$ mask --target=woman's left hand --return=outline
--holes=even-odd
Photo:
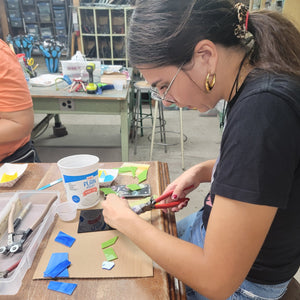
[[[127,221],[131,218],[138,217],[135,212],[133,212],[129,205],[127,200],[123,198],[121,198],[114,194],[108,194],[106,200],[102,201],[103,213],[104,219],[106,223],[112,227],[121,231],[123,222]]]

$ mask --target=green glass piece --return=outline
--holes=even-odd
[[[112,246],[117,241],[118,237],[118,236],[115,237],[107,241],[102,243],[101,246],[102,249]]]
[[[136,172],[137,168],[138,167],[131,166],[133,167],[127,166],[129,167],[123,167],[119,168],[119,173],[124,173],[131,172],[133,177],[135,177]]]
[[[114,250],[112,249],[114,248],[105,248],[107,249],[103,249],[103,251],[107,261],[111,261],[116,259],[118,258]]]
[[[142,187],[138,184],[128,184],[127,187],[128,188],[132,191],[140,190],[141,188]]]
[[[147,178],[147,176],[148,170],[145,170],[143,171],[137,176],[139,181],[138,183],[140,183],[146,180]]]
[[[113,189],[109,188],[100,188],[100,192],[101,190],[105,195],[112,194],[116,194],[116,193]]]
[[[132,171],[132,167],[123,167],[119,168],[119,173],[133,172]]]

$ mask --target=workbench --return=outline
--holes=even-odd
[[[78,285],[70,299],[108,299],[112,300],[133,299],[151,300],[180,299],[186,299],[185,294],[185,289],[182,283],[170,275],[153,261],[153,277],[133,278],[104,278],[82,279],[72,278],[62,280],[65,282],[77,283]],[[18,299],[22,300],[33,299],[65,299],[69,297],[64,294],[52,291],[47,289],[50,280],[31,280],[41,258],[51,234],[51,229],[56,225],[57,218],[52,225],[42,241],[33,262],[32,266],[27,272],[25,276],[21,287],[17,295],[11,296],[0,296],[0,300]],[[12,188],[0,188],[0,193],[24,190],[35,190],[61,177],[61,175],[56,163],[36,163],[29,164],[24,174]],[[151,185],[152,193],[157,195],[161,194],[169,182],[169,173],[167,163],[155,162],[138,162],[150,164],[147,180],[143,182]],[[160,210],[153,210],[151,220],[152,224],[162,230],[172,235],[176,236],[176,225],[174,213],[163,214]],[[59,183],[46,190],[49,191],[59,191],[62,202],[67,200],[63,183]],[[129,176],[119,175],[113,184],[127,184],[130,179],[133,184],[134,179]],[[99,168],[113,168],[120,167],[122,163],[118,162],[112,163],[99,163]]]
[[[49,119],[60,114],[65,114],[112,115],[120,115],[121,150],[122,156],[122,161],[128,161],[128,155],[129,123],[128,110],[130,83],[121,92],[114,89],[110,90],[105,90],[102,95],[94,94],[88,94],[85,92],[73,92],[71,93],[64,89],[67,85],[63,82],[58,85],[58,90],[56,90],[56,86],[54,85],[47,87],[31,87],[30,90],[33,102],[34,113],[45,114],[48,116],[35,126],[32,136],[36,135],[44,125],[45,122],[49,122]]]

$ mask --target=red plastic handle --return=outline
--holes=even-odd
[[[164,194],[163,194],[157,198],[155,200],[156,203],[161,201],[162,200],[163,200],[171,196],[174,191],[172,190],[168,192]],[[192,185],[188,187],[183,190],[185,191],[194,187],[194,185]]]
[[[183,198],[179,199],[179,200],[166,203],[160,204],[155,204],[155,208],[158,209],[167,208],[174,207],[187,200],[190,200],[190,198]]]
[[[7,269],[7,272],[10,272],[14,270],[19,264],[21,260],[18,261],[11,266]]]

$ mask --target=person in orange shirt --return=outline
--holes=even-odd
[[[0,52],[1,56],[0,63],[0,144],[0,163],[11,162],[40,162],[36,151],[31,142],[30,137],[31,131],[33,127],[34,119],[33,105],[30,93],[20,64],[16,56],[4,41],[0,39]]]

